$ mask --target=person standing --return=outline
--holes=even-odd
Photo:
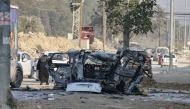
[[[47,86],[48,85],[49,85],[48,81],[49,79],[49,75],[48,71],[46,67],[46,64],[48,60],[48,53],[45,52],[43,56],[39,59],[37,66],[37,70],[39,71],[39,75],[40,85],[42,85],[45,81]]]

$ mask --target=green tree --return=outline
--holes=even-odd
[[[41,21],[41,19],[35,16],[28,17],[26,16],[20,16],[19,19],[19,29],[18,27],[19,31],[19,32],[23,32],[26,33],[30,31],[33,32],[44,32],[44,27]]]
[[[139,2],[139,0],[131,0],[128,4],[128,1],[126,0],[107,0],[106,3],[107,5],[106,10],[108,13],[108,15],[107,20],[108,24],[113,31],[114,34],[118,33],[120,30],[123,34],[123,48],[126,49],[129,47],[130,33],[133,33],[137,35],[141,33],[144,34],[148,34],[146,33],[150,31],[153,32],[152,29],[152,25],[151,18],[153,17],[154,13],[153,8],[156,4],[156,0],[146,0],[142,2]]]

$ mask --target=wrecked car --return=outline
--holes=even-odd
[[[145,73],[144,69],[144,65],[146,61],[146,56],[139,52],[138,51],[126,50],[122,52],[117,52],[114,56],[114,54],[110,56],[109,53],[108,53],[101,51],[93,51],[95,52],[85,50],[81,50],[73,59],[77,61],[74,64],[70,65],[61,65],[59,69],[63,70],[62,76],[64,76],[64,80],[63,78],[60,79],[61,74],[60,74],[56,71],[51,70],[52,68],[48,65],[51,71],[52,75],[57,75],[52,77],[57,79],[54,80],[58,83],[64,84],[65,86],[64,87],[68,89],[66,90],[73,91],[82,91],[82,89],[84,89],[83,91],[89,91],[88,88],[92,89],[93,88],[98,90],[90,90],[95,92],[102,91],[107,91],[111,92],[128,94],[137,93],[141,94],[142,93],[137,86],[142,80]],[[132,60],[134,61],[133,66],[130,67],[136,66],[136,68],[129,68],[128,64]],[[86,84],[83,83],[88,83]]]
[[[70,80],[71,68],[69,61],[69,57],[68,53],[58,52],[57,53],[53,53],[51,57],[49,58],[46,66],[48,70],[49,75],[52,76],[55,86],[56,87],[66,87],[68,79],[69,80]]]

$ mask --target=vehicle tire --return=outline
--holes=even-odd
[[[23,79],[23,74],[21,70],[17,68],[15,71],[15,76],[14,74],[13,82],[10,82],[11,87],[14,88],[19,88],[21,86]]]
[[[34,68],[32,68],[31,71],[30,76],[29,74],[28,78],[33,79],[34,72]]]
[[[163,68],[162,64],[161,67],[162,68]]]

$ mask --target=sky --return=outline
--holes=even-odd
[[[190,13],[190,0],[178,0],[174,0],[174,14],[176,12],[185,13],[185,7],[186,6],[187,9],[186,10],[187,13]],[[170,12],[170,1],[172,0],[157,0],[157,4],[158,4],[163,8],[165,12]],[[183,23],[184,22],[183,18],[184,20],[184,16],[178,16],[176,15],[174,19],[179,19],[180,23]],[[189,23],[190,25],[190,15],[186,15],[187,23]],[[185,1],[186,1],[186,5],[185,5]],[[169,19],[169,16],[168,17]]]

